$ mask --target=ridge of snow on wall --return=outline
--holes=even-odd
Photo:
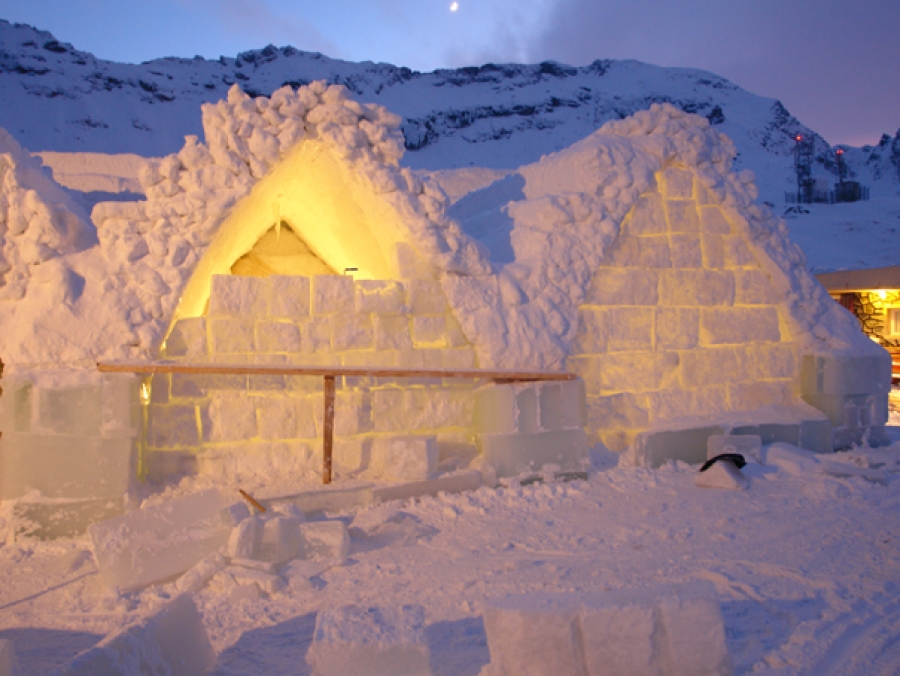
[[[36,274],[45,282],[66,287],[70,282],[67,267],[59,265],[46,265],[49,261],[77,251],[88,242],[89,230],[80,211],[60,188],[42,172],[40,160],[33,158],[4,130],[0,128],[0,301],[17,301],[25,297],[30,279]]]
[[[441,282],[466,336],[476,347],[482,367],[561,369],[570,353],[578,322],[578,309],[607,248],[616,240],[622,223],[642,193],[655,187],[654,174],[673,162],[691,169],[757,255],[784,300],[794,340],[808,353],[845,350],[871,354],[874,346],[862,335],[852,317],[836,305],[806,269],[802,251],[787,239],[787,228],[768,208],[753,204],[757,192],[752,171],[731,172],[735,146],[700,116],[685,113],[669,104],[656,104],[623,120],[610,122],[579,143],[517,170],[525,180],[523,201],[511,202],[506,210],[514,223],[510,238],[516,259],[494,274],[482,276],[445,276]]]
[[[188,279],[231,209],[298,143],[307,138],[326,142],[368,185],[397,211],[401,225],[421,254],[438,270],[466,274],[481,274],[490,269],[481,245],[462,233],[458,225],[443,214],[449,201],[435,182],[415,176],[397,163],[404,151],[400,117],[375,104],[361,104],[348,98],[346,87],[317,81],[294,91],[287,85],[268,97],[249,98],[235,84],[225,100],[201,106],[206,144],[191,135],[178,153],[146,164],[139,177],[148,197],[145,203],[101,203],[91,212],[104,253],[124,283],[122,292],[141,298],[149,309],[139,348],[152,351],[159,344]]]

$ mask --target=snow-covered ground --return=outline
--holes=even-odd
[[[611,590],[696,580],[713,581],[718,592],[736,674],[881,675],[900,674],[900,418],[894,414],[891,447],[839,453],[832,460],[884,471],[886,485],[857,478],[836,478],[812,472],[797,473],[751,464],[744,470],[753,480],[748,492],[696,488],[696,467],[673,463],[656,470],[604,465],[600,456],[588,481],[511,487],[383,504],[353,514],[329,515],[351,525],[352,548],[345,563],[271,597],[233,602],[229,591],[210,582],[195,597],[219,657],[213,675],[309,674],[304,656],[311,642],[317,610],[352,603],[364,605],[423,604],[433,673],[437,675],[475,676],[490,659],[481,612],[486,600],[520,592]],[[86,538],[48,542],[8,538],[0,553],[4,582],[0,590],[0,638],[14,640],[24,674],[44,674],[126,622],[151,611],[176,594],[173,585],[162,585],[118,597],[103,587]]]

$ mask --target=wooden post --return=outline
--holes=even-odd
[[[335,394],[335,376],[324,376],[324,411],[323,442],[323,484],[330,484],[332,479],[332,457],[333,441]]]

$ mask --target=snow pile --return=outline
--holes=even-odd
[[[33,158],[4,130],[0,128],[0,301],[18,301],[24,297],[32,277],[53,287],[59,295],[60,302],[71,296],[74,281],[68,268],[58,263],[49,266],[48,262],[74,252],[89,244],[91,229],[85,224],[86,218],[63,190],[42,172],[40,160]]]
[[[507,211],[514,224],[510,236],[516,259],[490,276],[444,276],[444,289],[469,341],[476,345],[482,366],[562,369],[578,326],[578,306],[584,299],[590,281],[639,196],[655,186],[654,174],[673,163],[691,169],[714,204],[718,202],[749,246],[762,254],[757,256],[782,299],[792,321],[791,332],[805,352],[821,353],[839,349],[873,355],[878,349],[862,335],[855,320],[837,306],[806,269],[802,250],[787,240],[787,226],[766,208],[753,204],[758,194],[752,171],[732,172],[735,145],[700,116],[688,114],[669,104],[656,104],[623,120],[609,122],[591,136],[559,152],[517,170],[524,181],[524,200],[509,203]]]

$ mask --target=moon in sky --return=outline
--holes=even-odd
[[[457,11],[459,7],[459,3],[455,1],[451,3],[450,8],[449,8],[451,12],[455,12]]]

